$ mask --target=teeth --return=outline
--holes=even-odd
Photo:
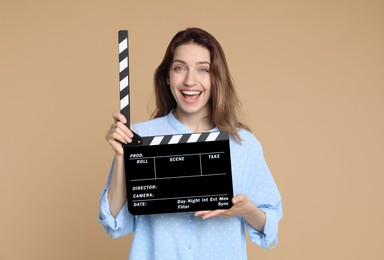
[[[201,93],[200,91],[183,91],[181,92],[185,95],[197,95]]]

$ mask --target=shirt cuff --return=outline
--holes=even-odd
[[[117,238],[125,235],[133,231],[133,224],[134,220],[133,216],[129,214],[127,207],[127,201],[125,203],[116,217],[115,219],[110,212],[110,208],[108,198],[108,190],[107,188],[102,191],[100,202],[100,212],[98,220],[103,226],[108,235],[113,238]]]
[[[266,249],[271,249],[277,246],[278,242],[278,225],[279,219],[276,213],[273,209],[263,208],[259,208],[264,211],[266,215],[266,221],[264,225],[264,229],[263,232],[258,231],[252,227],[247,223],[247,228],[249,236],[253,242],[262,247]]]

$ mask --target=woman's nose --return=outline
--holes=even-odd
[[[184,81],[184,85],[189,86],[194,86],[196,83],[196,79],[194,74],[193,71],[188,71],[186,74]]]

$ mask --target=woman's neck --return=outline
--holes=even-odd
[[[205,132],[210,130],[214,128],[214,126],[208,113],[189,114],[181,111],[176,108],[176,109],[173,113],[176,119],[177,119],[187,127],[193,132]]]

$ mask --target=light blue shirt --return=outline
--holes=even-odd
[[[242,140],[241,144],[230,137],[230,145],[233,187],[234,194],[243,193],[254,202],[256,206],[266,212],[266,222],[262,233],[253,228],[240,216],[228,218],[214,218],[203,220],[199,217],[194,217],[194,212],[145,215],[132,216],[128,211],[126,202],[115,219],[110,213],[108,198],[107,194],[113,168],[112,164],[107,184],[101,195],[99,221],[104,227],[108,235],[117,238],[134,232],[129,259],[210,259],[247,259],[245,232],[246,228],[251,240],[256,244],[268,249],[272,244],[277,244],[278,223],[282,216],[282,206],[280,193],[264,159],[261,145],[251,133],[243,129],[238,132]],[[147,136],[192,133],[189,129],[176,119],[171,112],[166,116],[133,125],[135,130],[140,136]],[[210,131],[219,131],[216,127]]]

